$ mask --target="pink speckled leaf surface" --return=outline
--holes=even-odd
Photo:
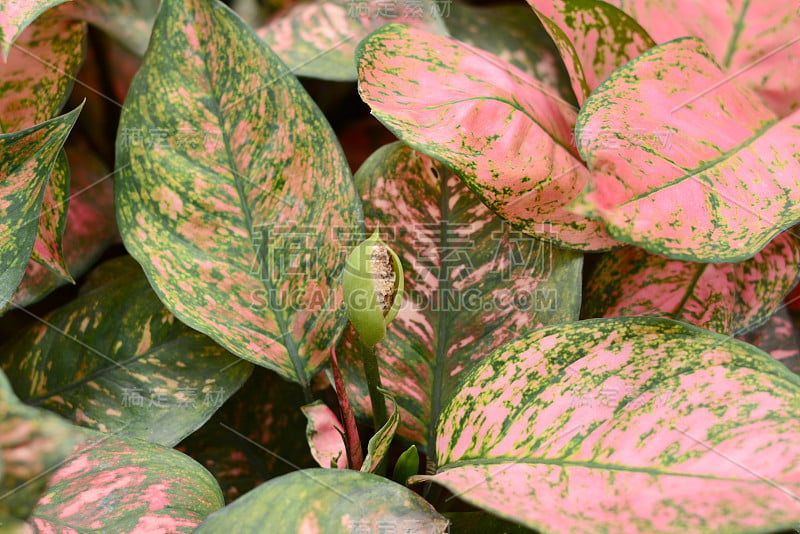
[[[592,172],[589,191],[574,207],[582,212],[602,218],[610,234],[617,239],[675,259],[708,262],[737,262],[752,257],[776,235],[800,219],[800,110],[780,121],[739,79],[729,79],[715,62],[706,45],[694,38],[684,38],[655,47],[614,72],[586,101],[579,114],[576,130],[578,149]]]
[[[159,4],[159,0],[72,0],[63,6],[63,11],[67,16],[86,21],[100,28],[122,44],[129,50],[140,57],[144,55],[148,45],[150,35]]]
[[[400,417],[398,434],[429,452],[440,410],[454,392],[462,374],[496,348],[539,326],[578,319],[582,256],[539,241],[512,229],[495,215],[445,166],[397,142],[377,150],[356,173],[356,182],[363,199],[368,228],[380,227],[384,240],[398,255],[404,265],[404,296],[400,311],[388,327],[386,337],[375,347],[383,385],[397,401]],[[372,413],[359,352],[362,348],[349,327],[337,352],[354,411],[363,418]]]
[[[142,265],[159,297],[181,321],[203,332],[235,354],[304,385],[325,364],[332,343],[339,337],[347,318],[341,305],[340,279],[349,245],[347,237],[362,230],[362,215],[355,188],[344,157],[327,122],[301,86],[280,61],[233,12],[216,0],[172,0],[164,2],[155,23],[150,47],[128,93],[117,139],[116,210],[125,246]],[[145,139],[133,140],[130,132],[141,132]]]
[[[458,497],[488,511],[546,533],[734,532],[779,530],[796,525],[800,517],[800,423],[797,419],[800,379],[768,355],[744,343],[684,323],[654,318],[616,318],[590,320],[543,328],[496,351],[471,372],[442,414],[437,430],[437,474],[418,478],[442,483]]]
[[[306,435],[312,456],[322,468],[329,469],[333,468],[344,469],[349,468],[344,439],[344,429],[335,413],[322,401],[317,401],[311,404],[302,406],[301,409],[307,420]]]
[[[0,6],[0,49],[2,52],[2,60],[8,58],[11,49],[15,41],[26,27],[44,12],[50,8],[65,2],[69,0],[5,0]]]
[[[767,322],[758,328],[741,336],[737,336],[738,339],[751,344],[770,355],[796,374],[800,374],[800,332],[797,325],[798,321],[796,315],[784,308],[775,313]]]
[[[352,534],[358,532],[379,532],[392,527],[397,532],[445,534],[448,522],[423,498],[403,486],[373,474],[349,470],[329,469],[309,469],[276,478],[262,485],[208,518],[197,530],[195,534],[217,534],[221,532],[235,532],[239,534],[264,534],[266,524],[273,528],[269,532],[315,534]]]
[[[103,532],[124,534],[177,533],[192,533],[204,518],[224,505],[218,484],[204,468],[188,457],[174,450],[131,438],[123,439],[110,434],[92,433],[93,438],[78,447],[53,475],[49,487],[37,504],[30,521],[39,534],[75,534],[87,532]]]
[[[528,0],[558,48],[571,78],[573,90],[581,105],[592,91],[612,72],[656,44],[643,28],[625,13],[604,1],[594,0]]]
[[[353,81],[357,79],[354,60],[356,45],[372,31],[387,23],[394,22],[422,28],[437,33],[446,33],[440,12],[444,4],[435,0],[401,1],[389,2],[382,0],[314,0],[293,5],[283,12],[278,13],[265,25],[257,29],[257,33],[296,75],[338,81]]]
[[[0,134],[0,269],[0,313],[6,308],[9,300],[14,294],[23,276],[37,236],[44,192],[49,178],[66,138],[75,122],[82,105],[68,113],[19,132]]]
[[[796,2],[773,2],[769,0],[734,0],[722,3],[687,0],[608,0],[613,4],[632,15],[650,34],[659,43],[686,36],[698,37],[707,43],[712,54],[728,73],[758,93],[772,110],[781,117],[800,107],[800,78],[796,75],[800,67],[800,15]]]
[[[783,232],[750,260],[733,263],[698,263],[675,260],[651,254],[637,247],[626,247],[606,253],[598,262],[586,285],[582,307],[582,317],[653,316],[676,319],[720,333],[735,334],[747,331],[765,322],[782,304],[783,299],[796,282],[800,271],[800,241],[790,232]]]
[[[450,166],[490,209],[527,233],[565,247],[583,250],[605,250],[617,244],[605,231],[601,223],[570,212],[566,207],[588,185],[589,175],[574,146],[572,132],[577,114],[574,108],[559,97],[557,92],[493,55],[455,40],[399,25],[387,25],[360,43],[357,53],[360,94],[377,118],[406,144]]]

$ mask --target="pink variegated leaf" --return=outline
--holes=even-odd
[[[21,532],[6,530],[11,519],[24,520],[29,516],[54,471],[69,454],[75,445],[87,438],[81,430],[48,411],[25,405],[16,397],[5,374],[0,371],[0,467],[0,524],[5,532]]]
[[[14,294],[23,276],[36,240],[38,226],[44,193],[50,175],[64,143],[82,107],[80,106],[70,112],[27,129],[14,133],[0,134],[0,270],[0,313],[6,308],[9,300]]]
[[[503,344],[539,326],[578,319],[582,255],[551,246],[512,229],[495,215],[445,166],[398,142],[385,146],[373,154],[356,173],[356,183],[361,193],[369,229],[380,226],[383,240],[396,252],[404,265],[404,294],[400,311],[388,327],[386,337],[375,347],[383,384],[395,400],[401,417],[397,434],[421,446],[430,456],[438,413],[456,389],[461,375],[487,354]],[[337,353],[354,411],[364,419],[372,412],[359,351],[363,350],[352,328],[347,329]]]
[[[70,173],[66,153],[61,149],[50,176],[49,184],[45,188],[39,220],[38,234],[30,258],[46,267],[54,273],[69,282],[75,283],[69,272],[63,250],[63,235],[66,227],[70,188]]]
[[[593,172],[589,191],[574,208],[602,218],[611,236],[670,258],[701,262],[740,261],[752,257],[780,232],[800,219],[800,110],[779,122],[754,93],[722,72],[703,43],[690,37],[655,47],[614,72],[586,101],[579,115],[576,129],[579,150]]]
[[[149,50],[127,96],[117,138],[115,202],[120,230],[127,249],[142,265],[159,297],[180,320],[209,336],[236,355],[266,367],[308,388],[311,377],[324,365],[346,322],[340,280],[350,245],[339,238],[362,230],[362,215],[352,178],[331,128],[302,87],[281,62],[235,14],[217,0],[177,0],[164,3],[157,17]]]
[[[377,475],[350,470],[326,469],[307,469],[270,480],[209,517],[196,529],[195,534],[217,534],[230,531],[233,525],[237,534],[261,534],[268,532],[315,534],[352,534],[358,532],[376,533],[392,527],[396,532],[443,534],[447,532],[448,521],[420,496],[405,487]]]
[[[156,0],[72,0],[65,5],[63,13],[71,17],[88,22],[100,28],[123,45],[129,50],[140,57],[144,55],[147,48],[153,24],[160,1]]]
[[[69,0],[8,0],[0,4],[0,49],[2,52],[2,59],[6,60],[15,41],[27,26],[48,9],[68,1]]]
[[[344,469],[348,468],[348,463],[344,439],[344,429],[335,413],[322,401],[317,402],[300,407],[307,420],[306,435],[311,454],[320,466],[327,469],[335,468]]]
[[[565,247],[583,250],[601,250],[610,248],[616,244],[600,223],[572,213],[565,208],[587,186],[589,175],[574,146],[571,134],[577,113],[552,90],[494,55],[454,40],[399,25],[386,25],[362,42],[358,49],[359,89],[362,99],[372,107],[372,113],[402,140],[414,148],[448,165],[490,209],[526,233]]]
[[[720,3],[689,0],[607,0],[632,15],[650,34],[659,43],[686,36],[695,36],[705,41],[716,60],[730,75],[757,92],[772,110],[781,117],[800,107],[800,77],[796,76],[800,64],[800,15],[796,2],[773,2],[769,0],[754,0]]]
[[[800,332],[798,331],[797,320],[788,310],[783,309],[774,314],[763,326],[736,338],[753,345],[770,355],[796,374],[800,374]]]
[[[78,446],[63,465],[54,473],[47,490],[39,501],[29,521],[37,532],[50,534],[88,532],[167,533],[192,533],[205,517],[223,506],[223,500],[218,483],[203,467],[188,457],[174,450],[132,438],[122,439],[112,434],[105,435],[87,430],[93,438]]]
[[[548,86],[555,88],[562,97],[571,101],[573,97],[569,76],[558,56],[558,51],[552,44],[544,28],[530,8],[524,5],[493,5],[489,7],[475,7],[460,3],[453,3],[446,19],[450,36],[477,48],[490,52]]]
[[[592,91],[612,72],[656,44],[643,28],[624,12],[601,0],[528,0],[559,50],[572,80],[572,87],[578,101],[581,105]]]
[[[66,6],[60,6],[47,12],[25,29],[16,41],[5,62],[0,62],[0,132],[11,132],[34,126],[54,117],[65,104],[82,63],[85,50],[86,24],[78,21],[60,19]]]
[[[368,442],[367,453],[360,471],[364,472],[374,472],[377,470],[388,451],[397,430],[400,420],[399,411],[395,399],[386,391],[384,391],[392,405],[387,422],[378,430]]]
[[[627,247],[606,253],[599,261],[587,284],[582,309],[583,317],[655,316],[679,320],[720,333],[735,334],[747,331],[765,322],[782,304],[783,299],[796,282],[800,268],[800,241],[789,232],[783,232],[751,259],[742,262],[709,264],[681,261],[650,254],[638,247]]]
[[[72,135],[65,145],[65,150],[70,164],[70,183],[71,197],[62,242],[67,268],[76,277],[84,274],[96,261],[117,236],[116,224],[113,204],[113,185],[109,171],[87,144],[86,140]],[[12,300],[15,306],[26,306],[39,300],[68,281],[36,261],[31,260],[27,265],[23,279]]]
[[[299,3],[276,15],[265,25],[258,29],[257,33],[296,75],[338,81],[355,81],[357,77],[354,60],[356,45],[372,31],[390,22],[406,24],[442,34],[446,33],[437,0],[404,0],[389,2],[382,0],[315,0],[307,3]]]
[[[663,534],[693,532],[760,532],[780,530],[800,521],[800,421],[797,417],[800,379],[764,353],[747,344],[684,323],[647,317],[587,320],[543,328],[496,351],[466,376],[460,389],[445,408],[437,428],[437,472],[415,479],[436,481],[471,504],[544,533],[579,532],[658,532]]]

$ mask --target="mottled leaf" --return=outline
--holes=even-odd
[[[390,22],[394,22],[422,28],[432,32],[444,34],[446,30],[442,21],[441,7],[438,0],[403,0],[392,2],[381,0],[316,0],[311,2],[299,3],[272,18],[268,23],[257,30],[258,34],[296,75],[338,81],[353,81],[358,78],[353,61],[356,45],[373,30]]]
[[[624,12],[601,0],[528,0],[560,52],[571,78],[573,90],[581,105],[592,91],[612,72],[656,44],[643,28]]]
[[[179,452],[151,443],[130,438],[124,439],[97,433],[94,439],[81,446],[53,476],[46,492],[39,501],[30,521],[37,531],[44,534],[98,532],[119,533],[148,532],[190,533],[207,516],[224,505],[218,484],[203,467]]]
[[[800,374],[800,332],[798,332],[797,321],[785,308],[774,314],[763,326],[736,338],[753,345],[770,355],[796,374]]]
[[[58,155],[50,175],[49,183],[45,188],[39,220],[38,234],[30,258],[49,269],[55,274],[69,282],[74,282],[66,264],[63,249],[63,235],[66,227],[70,188],[70,178],[69,165],[65,151],[61,150]]]
[[[398,403],[400,415],[399,435],[423,447],[429,453],[439,412],[456,388],[461,374],[497,347],[539,326],[578,319],[582,255],[556,248],[514,231],[482,204],[446,167],[398,142],[378,150],[356,173],[356,182],[363,199],[369,228],[380,225],[383,241],[397,253],[404,265],[405,287],[401,310],[387,328],[387,335],[376,347],[382,383]],[[354,342],[353,330],[348,328],[338,354],[354,410],[364,418],[372,410],[359,354],[361,343]]]
[[[66,223],[62,240],[65,258],[68,270],[75,277],[83,275],[96,261],[117,236],[116,224],[113,203],[113,184],[108,169],[91,149],[85,139],[71,135],[65,146],[70,168],[70,187],[71,193]],[[12,300],[14,306],[26,306],[39,300],[68,281],[32,259],[27,265],[24,276]]]
[[[199,526],[196,534],[215,534],[221,532],[235,532],[239,534],[262,534],[266,525],[270,525],[270,531],[279,534],[301,532],[305,534],[350,534],[354,532],[377,532],[381,525],[393,527],[397,532],[423,532],[434,534],[446,532],[448,522],[426,501],[403,486],[376,475],[349,470],[308,469],[277,478],[254,490],[211,516]]]
[[[0,48],[2,51],[3,61],[7,59],[14,42],[28,25],[44,12],[50,8],[63,3],[68,0],[10,0],[0,4]]]
[[[151,289],[139,266],[128,256],[106,262],[90,275],[79,297],[48,315],[2,351],[3,366],[24,402],[46,407],[86,427],[172,446],[202,425],[247,379],[253,367],[221,348],[207,337],[183,325],[165,309]]]
[[[121,234],[129,251],[141,263],[159,297],[181,321],[205,333],[238,356],[275,370],[286,378],[306,385],[327,359],[330,345],[338,338],[345,323],[339,281],[348,249],[338,236],[361,230],[361,210],[347,165],[330,127],[297,81],[274,54],[228,8],[216,1],[177,0],[164,3],[156,21],[150,48],[128,94],[117,140],[116,207]],[[134,143],[124,135],[132,130],[149,133],[154,143]]]
[[[42,410],[23,405],[15,395],[5,375],[0,372],[0,525],[6,525],[12,518],[23,519],[28,517],[48,482],[54,469],[58,467],[74,446],[85,438],[81,430],[55,415]]]
[[[586,186],[589,178],[587,169],[578,156],[571,136],[577,114],[572,106],[559,98],[556,92],[494,55],[454,40],[398,25],[387,25],[362,42],[358,47],[359,90],[362,98],[372,109],[372,113],[405,143],[451,167],[488,207],[519,229],[562,246],[584,250],[606,250],[615,244],[599,223],[572,213],[565,208]]]
[[[0,132],[12,132],[31,127],[54,117],[65,104],[84,56],[86,27],[84,23],[73,20],[58,20],[58,13],[63,13],[64,5],[46,13],[35,21],[23,31],[10,51],[5,63],[0,62]]]
[[[306,435],[311,453],[314,458],[321,467],[326,469],[335,468],[344,469],[348,468],[348,463],[344,439],[344,429],[335,413],[322,401],[318,401],[300,408],[307,419]]]
[[[49,177],[64,142],[81,110],[81,105],[70,112],[19,132],[0,134],[0,265],[3,271],[0,275],[0,311],[4,310],[22,278],[36,239],[42,201]]]
[[[377,470],[388,451],[397,430],[400,420],[399,411],[395,399],[384,390],[384,395],[388,398],[392,405],[392,409],[389,413],[388,419],[384,425],[370,438],[367,448],[367,454],[360,469],[362,472],[373,473]]]
[[[70,16],[87,21],[100,28],[137,55],[143,56],[147,48],[154,20],[161,0],[73,0],[64,6],[66,13]]]
[[[204,426],[181,443],[178,448],[201,463],[211,472],[221,485],[226,502],[230,502],[267,480],[296,470],[316,466],[310,452],[304,432],[306,421],[298,407],[303,404],[303,392],[297,385],[281,379],[275,374],[257,366],[250,379]]]
[[[489,7],[476,7],[454,2],[446,21],[451,36],[470,45],[492,53],[548,86],[555,88],[564,99],[571,100],[573,96],[569,76],[564,68],[563,64],[542,25],[529,7],[522,5],[493,5]]]
[[[434,476],[419,476],[416,480],[434,480],[473,505],[543,532],[675,532],[760,532],[784,529],[800,520],[799,423],[800,379],[766,354],[742,342],[683,323],[656,318],[617,318],[590,320],[543,328],[496,351],[465,377],[461,388],[444,410],[437,429],[439,469]]]
[[[730,75],[754,90],[781,117],[800,107],[800,79],[795,72],[800,60],[800,19],[797,2],[774,3],[769,0],[749,0],[719,4],[715,2],[697,2],[693,0],[607,0],[633,16],[650,34],[659,43],[686,36],[698,37],[707,43],[712,54]]]
[[[763,323],[781,306],[783,299],[796,282],[800,268],[800,241],[789,232],[783,232],[751,259],[742,262],[713,264],[687,262],[650,254],[640,248],[627,247],[606,253],[599,261],[586,286],[582,315],[586,317],[652,316],[676,319],[717,332],[728,334],[740,334]]]
[[[655,47],[617,70],[587,99],[579,115],[576,130],[579,150],[593,172],[589,192],[577,208],[603,219],[610,234],[620,240],[675,259],[706,262],[739,261],[752,257],[780,232],[800,219],[800,111],[778,122],[757,96],[735,79],[730,79],[717,65],[703,43],[690,37]]]

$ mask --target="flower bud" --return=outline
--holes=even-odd
[[[404,283],[403,270],[399,259],[396,254],[383,243],[377,229],[371,237],[361,243],[353,250],[348,258],[343,280],[344,297],[350,321],[367,347],[374,347],[385,335],[386,327],[397,314],[402,299]]]

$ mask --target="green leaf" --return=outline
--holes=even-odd
[[[66,2],[68,0],[17,0],[15,1],[3,2],[0,6],[0,48],[2,51],[3,60],[7,60],[11,49],[15,41],[29,24],[34,21],[37,17],[50,8]]]
[[[710,330],[731,335],[745,332],[763,323],[778,309],[786,295],[796,283],[800,269],[800,241],[790,232],[783,232],[751,259],[743,262],[714,264],[685,262],[650,254],[640,248],[627,247],[603,254],[587,283],[582,311],[584,317],[655,316],[676,319]]]
[[[207,334],[236,355],[271,369],[305,387],[328,358],[330,346],[339,336],[347,319],[341,306],[340,279],[349,244],[340,242],[339,234],[349,235],[362,229],[361,210],[345,159],[327,122],[291,73],[237,16],[216,0],[166,0],[157,17],[149,49],[128,93],[117,139],[116,207],[120,229],[127,249],[141,263],[160,299],[181,321]],[[133,143],[126,135],[133,131],[150,134],[151,143]]]
[[[395,465],[392,475],[393,480],[401,484],[406,484],[409,477],[418,474],[419,470],[419,454],[416,445],[412,445],[400,455]]]
[[[397,142],[377,150],[355,175],[363,199],[369,228],[380,226],[383,241],[397,253],[403,264],[405,279],[404,296],[400,311],[387,329],[387,336],[375,347],[383,385],[396,400],[401,414],[398,435],[415,443],[430,454],[438,413],[456,389],[460,376],[485,354],[539,326],[578,319],[582,255],[550,246],[513,230],[480,202],[459,179],[443,165]],[[355,413],[365,418],[372,411],[358,351],[362,349],[349,327],[337,352]]]
[[[4,310],[21,281],[35,242],[45,188],[62,146],[81,110],[82,105],[70,112],[20,132],[0,134],[0,214],[0,261],[3,271],[0,275],[0,311]]]
[[[197,525],[208,515],[224,505],[218,484],[203,467],[179,452],[151,443],[130,438],[122,439],[97,433],[96,437],[74,452],[63,466],[55,473],[47,490],[39,501],[30,521],[37,532],[149,532],[192,533]]]
[[[274,373],[257,366],[250,379],[204,426],[181,443],[178,448],[205,466],[220,483],[227,503],[232,501],[264,481],[296,470],[317,466],[310,453],[305,434],[306,419],[298,408],[304,401],[303,392],[298,385],[281,379]]]
[[[644,29],[633,19],[624,12],[604,1],[598,0],[528,0],[560,52],[572,82],[572,86],[579,104],[583,103],[592,91],[615,70],[656,44]]]
[[[70,190],[74,192],[69,202],[62,242],[64,255],[68,271],[75,277],[81,276],[96,263],[100,256],[117,237],[117,233],[113,201],[113,184],[108,169],[87,143],[86,139],[72,134],[65,146],[70,168]],[[13,305],[23,307],[38,301],[55,289],[67,283],[66,279],[32,259],[27,265],[24,276],[12,300]]]
[[[14,394],[5,375],[0,372],[0,525],[5,525],[10,518],[23,519],[28,517],[55,470],[64,460],[76,444],[86,438],[83,432],[59,417],[42,410],[23,405]]]
[[[530,76],[553,88],[557,88],[560,95],[567,100],[575,99],[570,84],[570,79],[557,52],[541,23],[529,7],[522,5],[493,5],[489,7],[472,6],[459,3],[453,3],[447,18],[447,26],[452,37],[475,47],[488,51],[518,68]]]
[[[239,534],[262,534],[266,525],[276,534],[304,533],[347,534],[364,531],[377,532],[380,525],[391,526],[398,532],[415,532],[444,533],[448,523],[428,502],[406,488],[379,476],[350,470],[308,469],[280,477],[264,484],[208,518],[197,530],[195,534],[215,534],[221,532],[235,532]]]
[[[616,318],[584,321],[543,328],[501,348],[472,370],[443,412],[437,430],[438,469],[436,475],[416,477],[441,483],[458,497],[489,512],[543,532],[763,532],[789,528],[800,520],[798,464],[800,431],[800,379],[762,351],[731,338],[676,321],[651,318]]]
[[[276,15],[256,32],[296,75],[335,81],[355,81],[357,77],[354,61],[356,45],[372,31],[387,23],[394,22],[422,28],[435,33],[443,34],[447,31],[442,20],[438,0],[419,0],[414,4],[402,2],[397,3],[380,0],[317,0],[295,4],[284,13]]]
[[[397,430],[400,420],[400,416],[396,401],[386,390],[382,390],[385,396],[392,403],[392,408],[389,412],[389,417],[385,424],[379,429],[375,433],[369,440],[367,448],[367,454],[360,470],[366,473],[373,473],[377,470],[387,453]]]
[[[207,337],[183,325],[165,309],[151,289],[139,266],[128,256],[105,263],[90,275],[77,299],[49,314],[3,351],[3,366],[25,402],[46,407],[86,427],[172,446],[202,425],[245,381],[253,367],[224,350]]]

